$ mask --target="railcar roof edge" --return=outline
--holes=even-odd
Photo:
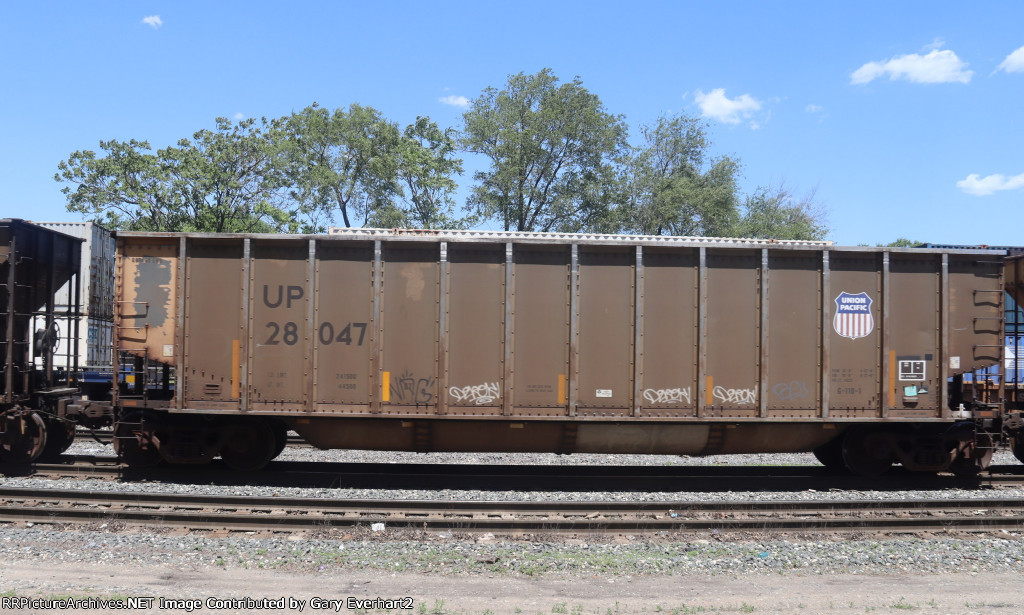
[[[7,227],[31,227],[34,232],[45,233],[59,235],[65,238],[72,239],[81,243],[85,241],[84,239],[67,234],[55,229],[43,226],[36,222],[29,220],[18,218],[4,218],[0,220],[0,226]]]
[[[348,228],[331,227],[328,234],[229,233],[152,232],[148,231],[114,231],[115,236],[132,237],[172,238],[184,236],[201,239],[219,239],[244,238],[287,241],[316,239],[321,240],[351,241],[384,239],[405,242],[427,242],[446,241],[458,243],[479,243],[512,242],[526,244],[556,245],[560,244],[636,246],[653,247],[665,246],[684,247],[723,247],[784,249],[822,249],[832,251],[880,252],[920,254],[937,253],[967,254],[996,256],[1005,255],[1006,251],[987,248],[915,248],[860,246],[837,246],[831,241],[780,240],[745,238],[696,237],[598,234],[594,233],[552,233],[530,232]]]

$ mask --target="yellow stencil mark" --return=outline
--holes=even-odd
[[[390,372],[386,371],[383,371],[381,384],[382,388],[382,402],[390,402]]]
[[[563,405],[567,403],[567,397],[566,376],[563,374],[559,374],[558,379],[558,404]]]
[[[706,376],[706,405],[714,405],[713,388],[713,376],[708,375],[710,376]]]

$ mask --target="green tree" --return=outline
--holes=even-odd
[[[592,211],[608,207],[601,197],[610,191],[594,185],[609,178],[607,167],[615,164],[625,147],[627,129],[622,117],[609,114],[598,97],[584,88],[579,77],[562,85],[549,68],[534,75],[519,74],[510,76],[504,89],[487,88],[463,116],[463,146],[467,151],[484,156],[489,162],[489,169],[475,174],[477,182],[467,203],[469,208],[484,219],[498,218],[506,230],[525,231],[571,231],[583,228],[585,220],[593,218]]]
[[[879,247],[886,247],[909,248],[918,247],[926,243],[901,237],[892,242],[885,244],[879,244]]]
[[[148,231],[269,232],[296,229],[292,213],[283,208],[280,196],[281,178],[274,163],[274,134],[278,131],[277,123],[248,119],[233,123],[224,118],[217,118],[215,130],[204,129],[194,133],[192,140],[182,139],[176,145],[150,153],[152,148],[147,141],[100,141],[101,156],[90,150],[76,151],[66,160],[59,163],[55,180],[67,184],[62,190],[68,200],[67,210],[92,216],[111,228]]]
[[[822,208],[814,202],[814,191],[799,199],[783,185],[775,187],[762,187],[745,199],[742,216],[728,233],[734,236],[739,237],[796,240],[823,240],[829,230],[825,224],[825,214]]]
[[[427,229],[436,228],[465,228],[473,222],[468,219],[455,217],[453,196],[458,186],[451,176],[463,173],[462,160],[455,156],[457,144],[451,129],[442,130],[427,117],[417,117],[416,122],[406,127],[398,147],[398,176],[405,206],[402,226]]]
[[[709,159],[708,152],[710,145],[705,126],[700,120],[681,115],[660,118],[655,125],[642,127],[643,145],[635,149],[625,170],[623,206],[618,210],[618,226],[627,232],[649,235],[718,236],[725,234],[737,222],[737,178],[739,163],[728,157]]]
[[[332,112],[315,104],[285,119],[285,137],[281,143],[283,164],[291,189],[291,195],[308,221],[308,230],[321,232],[326,222],[332,220],[335,212],[340,213],[344,226],[351,227],[355,223],[391,226],[402,217],[395,204],[395,198],[399,194],[397,150],[400,138],[397,126],[389,122],[374,108],[353,104],[347,109],[340,108]]]

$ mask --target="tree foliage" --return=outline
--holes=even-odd
[[[607,207],[607,203],[595,202],[594,197],[608,193],[599,184],[611,177],[607,169],[619,159],[626,143],[626,128],[622,117],[607,113],[599,98],[584,88],[579,77],[562,85],[549,68],[534,75],[519,74],[510,76],[504,89],[487,88],[463,116],[463,147],[488,159],[489,168],[474,175],[478,182],[468,200],[468,207],[484,219],[497,218],[508,231],[571,231],[579,229],[595,208]]]
[[[761,187],[746,197],[738,190],[739,162],[730,156],[713,157],[706,123],[683,114],[663,116],[653,125],[641,127],[638,145],[630,147],[624,117],[607,112],[601,100],[583,86],[579,77],[563,84],[548,68],[536,73],[510,75],[503,89],[486,88],[463,115],[461,135],[422,116],[403,129],[372,107],[354,104],[333,111],[316,104],[278,119],[230,121],[219,117],[213,130],[202,130],[154,153],[147,140],[101,141],[99,151],[78,150],[59,163],[55,179],[63,184],[69,211],[81,212],[115,229],[222,232],[321,232],[337,220],[346,226],[464,228],[495,219],[507,230],[659,234],[819,240],[826,235],[825,212],[814,200],[814,193],[798,199],[785,187]],[[485,164],[462,207],[454,201],[463,167],[460,151],[477,155]]]
[[[452,176],[462,173],[462,160],[456,157],[456,143],[451,130],[443,130],[427,117],[420,117],[403,131],[374,108],[355,104],[331,112],[315,104],[287,118],[285,136],[281,145],[283,165],[291,188],[290,193],[306,220],[308,230],[319,231],[339,213],[345,227],[358,226],[438,228],[465,226],[465,220],[455,216],[453,195],[458,186]]]
[[[383,118],[375,108],[353,104],[347,109],[339,108],[332,112],[315,104],[289,116],[285,122],[285,136],[282,142],[282,163],[290,188],[290,194],[315,228],[321,226],[323,220],[333,220],[334,211],[340,214],[345,227],[378,222],[394,209],[394,198],[398,192],[397,161],[394,155],[399,139],[398,127]]]
[[[879,247],[886,247],[909,248],[918,247],[926,243],[901,237],[892,242],[885,244],[879,244]]]
[[[93,216],[111,228],[158,231],[247,232],[324,231],[338,213],[344,225],[433,228],[466,226],[467,220],[455,215],[453,194],[458,187],[453,177],[463,171],[452,130],[442,130],[427,117],[420,117],[402,132],[375,109],[354,104],[332,112],[315,104],[296,114],[270,121],[243,120],[236,124],[219,117],[216,130],[200,130],[190,139],[154,153],[146,141],[101,141],[101,155],[89,150],[77,151],[58,165],[57,181],[63,182],[69,210]]]
[[[661,117],[655,125],[642,127],[643,144],[634,150],[625,170],[625,199],[620,213],[621,228],[627,232],[651,235],[713,236],[726,234],[737,220],[737,185],[738,163],[727,156],[709,160],[708,151],[710,144],[704,124],[700,120],[681,115]]]
[[[472,224],[472,219],[457,217],[454,212],[454,194],[458,186],[451,176],[462,174],[462,160],[456,157],[457,142],[452,129],[443,130],[427,117],[418,117],[415,123],[406,127],[398,146],[398,174],[404,202],[402,223],[394,226],[407,226],[426,229],[464,228]]]
[[[742,215],[730,231],[731,235],[741,237],[794,240],[823,240],[828,232],[821,208],[815,204],[813,191],[801,198],[796,198],[790,190],[783,185],[773,187],[761,188],[745,199]]]
[[[100,141],[101,156],[90,150],[76,151],[59,164],[55,179],[66,184],[62,191],[68,197],[68,210],[94,216],[110,228],[153,231],[250,232],[269,232],[295,229],[292,215],[283,207],[279,192],[283,180],[274,163],[273,134],[279,129],[275,123],[250,119],[234,123],[218,117],[215,130],[204,129],[194,133],[192,140],[182,138],[177,145],[158,150],[154,155],[147,141]]]

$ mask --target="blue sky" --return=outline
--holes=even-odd
[[[459,127],[463,104],[489,86],[503,87],[509,74],[550,68],[564,81],[578,75],[610,112],[624,115],[633,135],[663,114],[682,112],[707,119],[714,155],[731,155],[741,160],[743,191],[781,182],[800,196],[811,191],[828,212],[829,238],[841,244],[876,244],[902,237],[948,244],[1024,245],[1024,2],[793,2],[631,2],[442,2],[134,2],[0,2],[0,217],[73,221],[54,175],[58,162],[79,149],[97,149],[100,139],[147,139],[157,149],[214,124],[214,117],[280,117],[315,102],[334,109],[354,102],[375,107],[402,126],[425,114],[444,126]]]

